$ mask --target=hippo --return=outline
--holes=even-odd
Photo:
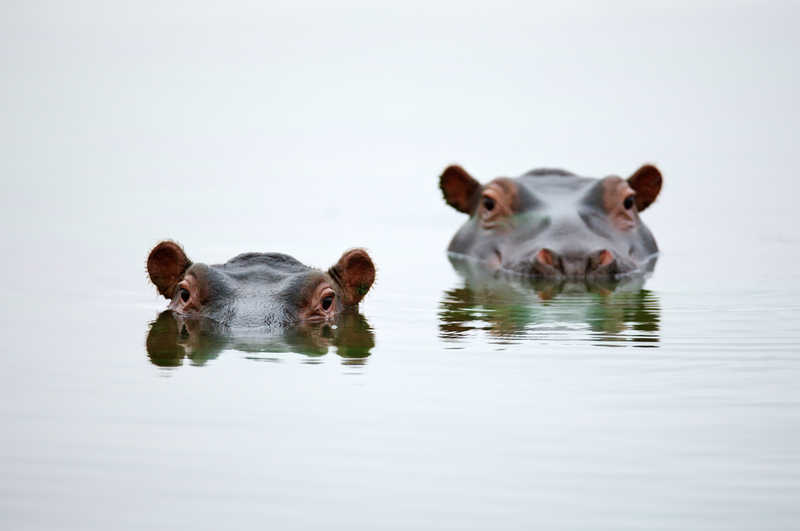
[[[326,272],[312,268],[285,254],[275,253],[246,253],[238,255],[223,264],[213,265],[192,262],[177,243],[163,240],[153,248],[147,259],[147,271],[158,292],[170,301],[168,309],[183,316],[210,319],[226,327],[245,328],[274,328],[306,323],[333,323],[340,313],[355,310],[374,282],[375,268],[367,252],[362,249],[349,250]]]
[[[490,270],[510,272],[519,275],[550,279],[584,280],[613,279],[622,276],[652,271],[658,254],[657,242],[638,215],[655,201],[661,189],[662,175],[652,164],[644,164],[627,179],[616,176],[601,178],[582,177],[561,169],[543,168],[534,169],[516,178],[500,177],[482,185],[459,165],[451,165],[440,175],[440,187],[447,204],[470,217],[451,239],[448,250],[451,255],[478,261]]]

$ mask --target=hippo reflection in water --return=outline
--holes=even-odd
[[[586,331],[583,340],[618,346],[624,343],[640,347],[657,347],[659,342],[660,308],[658,295],[642,288],[645,279],[641,276],[629,276],[614,280],[596,280],[550,279],[510,274],[500,270],[492,272],[474,261],[451,256],[451,263],[462,278],[463,284],[444,292],[439,309],[440,338],[449,343],[457,343],[480,332],[488,334],[491,342],[509,343],[519,341],[540,340],[547,341],[582,337],[577,331]]]
[[[223,264],[211,265],[191,262],[179,245],[171,241],[160,242],[150,253],[147,262],[147,269],[151,280],[161,295],[170,300],[169,309],[185,317],[209,319],[227,327],[273,329],[303,323],[332,323],[340,312],[355,309],[374,281],[375,267],[365,250],[355,249],[345,252],[336,264],[325,272],[308,267],[288,255],[276,253],[243,253]]]
[[[247,353],[247,358],[263,361],[276,361],[273,357],[264,356],[264,353],[276,353],[295,352],[308,356],[310,362],[328,353],[329,348],[334,347],[345,365],[359,365],[364,363],[374,345],[374,333],[363,315],[350,308],[337,315],[333,326],[328,322],[303,323],[290,327],[283,327],[265,334],[261,329],[232,329],[210,319],[199,317],[188,317],[169,310],[163,311],[150,326],[146,342],[148,357],[153,364],[162,367],[176,367],[182,365],[185,357],[194,365],[204,365],[207,361],[215,359],[223,350],[234,350]]]
[[[476,259],[492,270],[501,269],[521,275],[546,278],[591,279],[615,278],[621,275],[649,272],[654,266],[658,250],[654,237],[638,216],[658,197],[663,179],[658,169],[651,165],[643,165],[628,179],[612,176],[601,179],[581,177],[560,169],[536,169],[516,178],[496,178],[483,186],[459,166],[452,165],[445,169],[440,178],[440,186],[447,204],[471,217],[454,236],[448,248],[449,253]]]

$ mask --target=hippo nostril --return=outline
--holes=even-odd
[[[564,272],[563,262],[561,258],[556,252],[546,248],[542,248],[534,255],[531,269],[531,273],[533,274],[547,277],[558,276]]]
[[[611,272],[616,262],[616,257],[612,252],[606,249],[601,250],[593,253],[589,256],[588,261],[587,273],[591,273],[603,271],[604,272]]]
[[[542,248],[535,256],[536,261],[546,266],[555,267],[556,262],[557,262],[555,253],[547,248]]]
[[[608,265],[614,261],[614,254],[607,250],[602,250],[598,256],[600,266],[604,266]]]

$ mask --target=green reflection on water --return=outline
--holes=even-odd
[[[607,346],[631,345],[641,347],[657,347],[659,342],[660,318],[660,306],[657,294],[643,288],[645,279],[641,277],[608,282],[558,281],[527,278],[498,272],[488,272],[478,264],[452,257],[450,262],[463,279],[460,285],[444,292],[439,307],[439,336],[447,343],[458,345],[480,333],[485,333],[491,342],[512,343],[534,340],[557,341],[586,341]]]
[[[259,361],[279,361],[279,358],[263,356],[263,353],[298,353],[308,356],[310,362],[323,356],[333,347],[346,365],[359,365],[364,363],[375,343],[373,330],[364,316],[356,312],[345,312],[338,317],[333,327],[327,324],[307,324],[271,332],[255,330],[232,330],[212,320],[201,318],[187,318],[168,310],[161,313],[150,325],[146,341],[146,347],[149,360],[155,365],[162,367],[177,367],[182,365],[187,358],[192,365],[200,366],[218,357],[223,350],[234,350],[249,353],[247,358]]]

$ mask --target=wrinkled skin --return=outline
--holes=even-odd
[[[162,367],[176,367],[182,365],[185,358],[193,365],[204,365],[207,361],[215,359],[224,350],[234,350],[248,353],[253,360],[269,361],[273,359],[259,354],[268,353],[296,352],[311,357],[324,356],[332,346],[346,364],[361,364],[370,355],[370,351],[374,346],[374,335],[369,324],[361,314],[352,310],[347,310],[337,315],[333,323],[304,323],[291,327],[281,328],[265,335],[261,329],[231,328],[210,319],[199,317],[190,317],[168,310],[160,313],[157,319],[150,325],[146,342],[148,357],[153,364]]]
[[[254,328],[271,329],[307,323],[332,323],[339,314],[347,310],[354,310],[374,282],[375,270],[372,261],[363,249],[355,249],[345,252],[336,264],[325,272],[307,266],[287,255],[276,253],[248,253],[239,255],[223,264],[213,265],[191,262],[179,245],[165,240],[154,247],[147,260],[148,273],[158,292],[170,301],[168,309],[186,318],[205,318],[230,328]]]
[[[483,185],[458,166],[447,167],[440,178],[440,186],[447,204],[470,216],[450,242],[447,252],[477,260],[491,270],[501,269],[520,275],[543,278],[594,279],[612,279],[620,276],[647,272],[654,265],[658,250],[655,240],[639,215],[658,197],[663,179],[660,173],[653,165],[644,165],[628,179],[612,176],[601,179],[579,177],[563,170],[537,169],[516,178],[498,178]]]

